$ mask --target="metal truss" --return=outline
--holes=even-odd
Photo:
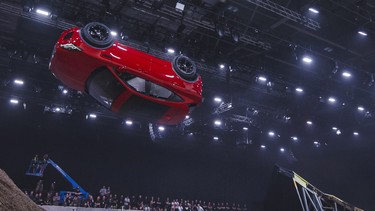
[[[231,121],[237,122],[246,123],[250,125],[254,125],[253,119],[250,118],[246,116],[238,115],[235,114],[233,115],[229,118]]]
[[[306,17],[294,11],[282,6],[271,1],[265,0],[247,0],[247,2],[249,2],[263,8],[279,15],[293,21],[301,24],[311,29],[316,30],[320,28],[320,24],[316,21]]]
[[[215,108],[213,113],[216,114],[221,114],[230,110],[233,109],[232,103],[222,103],[219,107]]]
[[[361,209],[353,206],[332,195],[324,193],[310,184],[305,180],[297,174],[293,172],[293,182],[303,211],[364,211]]]

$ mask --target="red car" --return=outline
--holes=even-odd
[[[202,78],[197,74],[194,62],[184,55],[177,56],[171,61],[163,60],[127,46],[114,39],[109,28],[101,23],[92,22],[81,28],[74,28],[64,31],[55,45],[50,64],[50,69],[54,75],[70,88],[87,93],[108,109],[125,117],[154,122],[158,124],[174,125],[182,122],[191,109],[202,102]]]

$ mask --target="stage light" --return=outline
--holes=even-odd
[[[268,135],[272,137],[276,134],[272,131],[269,131],[268,134]]]
[[[93,113],[89,114],[89,118],[94,119],[98,118],[97,117],[97,115],[95,114],[91,114]]]
[[[247,131],[249,129],[247,127],[243,127],[243,130]]]
[[[315,141],[314,142],[315,145],[319,145],[319,142]]]
[[[267,80],[267,78],[263,76],[259,76],[258,79],[259,80],[263,82],[266,82]]]
[[[116,31],[112,31],[110,32],[112,36],[117,36],[118,33]]]
[[[337,135],[340,135],[341,133],[342,132],[338,129],[336,132]]]
[[[306,64],[312,63],[313,60],[311,60],[313,59],[307,56],[304,56],[302,60],[304,61],[302,62],[308,63]]]
[[[20,102],[16,99],[10,99],[10,103],[13,104],[18,104]]]
[[[259,146],[263,149],[265,149],[267,147],[264,145]]]
[[[50,12],[42,9],[38,9],[37,8],[36,13],[46,16],[49,16],[50,14]]]
[[[360,106],[359,105],[357,109],[360,111],[364,111],[364,107]]]
[[[307,121],[306,124],[311,125],[312,125],[312,121]]]
[[[216,102],[222,102],[222,99],[218,97],[215,97],[214,100]]]
[[[219,120],[215,120],[214,123],[216,126],[219,126],[223,123]]]
[[[339,129],[336,127],[332,127],[332,130],[336,130],[335,131]]]
[[[358,31],[358,35],[359,34],[363,36],[367,36],[367,33],[363,31]]]
[[[131,125],[134,123],[130,120],[126,120],[125,123],[125,124],[130,126]]]
[[[61,92],[64,94],[67,94],[68,92],[69,91],[65,89]]]
[[[185,119],[189,119],[190,117],[191,116],[187,115],[186,114]]]
[[[308,9],[308,10],[313,13],[318,14],[319,12],[320,11],[315,8],[311,7]]]
[[[294,136],[290,137],[293,139],[291,140],[297,141],[298,139],[298,137]]]
[[[24,83],[24,81],[19,79],[15,79],[14,82],[15,84],[19,85],[23,85]]]
[[[225,67],[225,65],[223,64],[221,64],[219,65],[220,69],[224,69]]]
[[[284,148],[280,148],[280,151],[283,152],[286,150]]]
[[[215,137],[214,135],[213,140],[218,140],[219,139],[216,135]]]
[[[357,132],[353,132],[353,135],[358,136],[360,134]]]
[[[342,73],[342,76],[346,78],[350,78],[351,77],[351,73],[350,73],[346,71]]]
[[[183,3],[177,2],[175,8],[176,10],[181,12],[185,10],[184,9],[185,5]]]
[[[164,131],[165,129],[165,127],[161,126],[159,126],[158,129],[160,131]]]
[[[169,54],[174,54],[175,52],[176,51],[172,48],[168,48],[167,51]]]
[[[333,97],[329,97],[328,101],[331,103],[337,102],[335,101],[337,100]]]
[[[304,92],[303,91],[303,89],[298,87],[295,89],[295,90],[300,93]]]

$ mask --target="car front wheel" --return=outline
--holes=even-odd
[[[194,62],[189,58],[185,56],[181,55],[176,57],[175,57],[173,61],[173,68],[178,75],[183,79],[189,81],[194,81],[196,80],[198,76],[196,70],[196,66]]]
[[[101,48],[101,49],[110,47],[113,43],[114,39],[112,35],[111,34],[111,30],[105,25],[101,23],[95,22],[91,22],[84,26],[81,30],[81,35],[83,40],[88,44],[93,47],[97,48]]]

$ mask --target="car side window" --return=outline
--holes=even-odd
[[[103,68],[94,72],[88,81],[87,86],[89,94],[93,97],[100,103],[109,109],[111,108],[112,104],[113,101],[122,93],[127,89],[117,80],[117,79],[110,71],[105,68]]]

